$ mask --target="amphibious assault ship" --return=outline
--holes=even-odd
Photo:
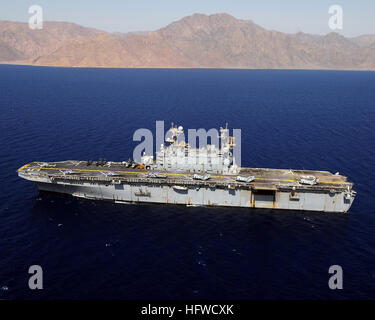
[[[156,153],[156,159],[151,155],[143,155],[139,164],[131,160],[122,162],[92,161],[79,161],[73,160],[54,162],[31,162],[18,169],[18,176],[34,182],[40,190],[67,194],[77,197],[96,200],[109,200],[118,203],[147,203],[180,204],[190,206],[213,206],[259,208],[318,211],[325,212],[348,212],[357,193],[352,189],[353,184],[344,176],[326,171],[276,169],[258,168],[241,168],[236,163],[232,150],[235,145],[234,137],[229,136],[227,126],[220,128],[220,146],[210,145],[203,148],[194,148],[184,141],[179,141],[178,137],[183,133],[183,127],[172,126],[170,130],[171,135]]]

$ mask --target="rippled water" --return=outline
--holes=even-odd
[[[237,299],[314,298],[375,298],[375,211],[374,207],[375,171],[374,159],[375,153],[375,72],[229,70],[127,70],[46,68],[15,66],[0,66],[0,131],[2,188],[0,206],[0,299],[115,298],[124,299],[147,298],[230,298]],[[305,212],[208,208],[156,205],[123,205],[74,199],[69,197],[39,193],[32,184],[17,177],[16,169],[32,160],[51,161],[71,159],[105,158],[112,160],[128,159],[137,143],[131,140],[134,131],[140,127],[154,129],[156,119],[181,124],[186,128],[216,128],[228,121],[230,128],[242,128],[242,162],[243,166],[327,170],[349,176],[358,194],[349,214],[325,214]],[[44,272],[44,291],[28,290],[28,267],[34,264],[42,265]],[[332,291],[328,287],[328,267],[334,264],[342,265],[344,273],[344,289]]]

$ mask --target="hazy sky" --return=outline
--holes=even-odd
[[[195,13],[203,13],[208,14],[226,12],[238,18],[252,20],[256,23],[266,28],[291,33],[301,31],[309,33],[325,34],[331,31],[328,27],[328,9],[331,5],[338,4],[343,7],[344,27],[340,33],[346,36],[353,36],[361,34],[375,34],[375,0],[278,0],[183,0],[104,0],[100,1],[94,0],[0,0],[0,20],[22,21],[27,22],[29,18],[28,9],[31,5],[38,4],[44,9],[44,21],[67,21],[112,32],[147,31],[155,30],[183,17]]]

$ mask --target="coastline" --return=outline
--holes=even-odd
[[[178,69],[188,69],[195,70],[193,69],[222,70],[281,70],[312,71],[355,71],[374,72],[375,68],[373,69],[367,69],[345,68],[340,69],[328,68],[320,68],[316,67],[306,68],[307,67],[299,68],[295,67],[273,68],[260,68],[252,67],[254,68],[246,67],[215,67],[184,67],[156,66],[158,67],[144,66],[139,67],[133,66],[129,67],[119,66],[78,66],[72,65],[68,66],[62,65],[39,65],[28,63],[23,61],[12,62],[4,61],[0,63],[0,65],[19,66],[39,67],[62,68],[87,69]]]

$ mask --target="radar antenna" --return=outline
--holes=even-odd
[[[178,141],[178,136],[184,132],[182,126],[177,127],[176,125],[175,127],[172,121],[171,127],[168,132],[168,133],[170,132],[171,133],[170,136],[165,139],[166,142],[173,144]]]

